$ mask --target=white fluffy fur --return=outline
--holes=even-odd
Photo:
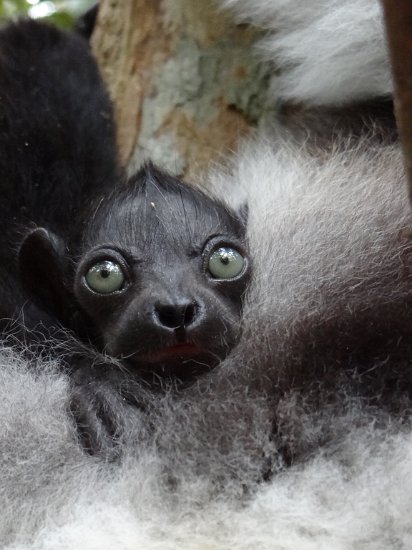
[[[273,60],[276,67],[281,69],[280,75],[274,85],[275,96],[315,104],[337,104],[360,100],[379,95],[389,95],[392,90],[390,68],[385,43],[381,8],[379,0],[223,0],[224,5],[233,9],[241,21],[249,21],[265,29],[268,36],[260,43],[268,58]]]
[[[257,274],[246,307],[245,336],[238,351],[222,366],[231,385],[224,398],[215,399],[213,386],[161,404],[154,446],[152,437],[124,444],[125,458],[121,465],[85,455],[78,447],[67,413],[68,387],[65,378],[55,373],[55,365],[39,362],[38,368],[28,370],[20,357],[4,350],[1,355],[0,384],[1,451],[0,458],[2,514],[0,520],[0,539],[7,550],[58,550],[84,547],[89,549],[148,550],[251,550],[330,550],[408,548],[412,545],[412,479],[409,472],[412,456],[411,429],[372,418],[357,405],[321,419],[295,418],[303,437],[314,438],[316,430],[327,424],[337,433],[333,439],[303,462],[278,475],[268,484],[255,485],[254,456],[243,440],[257,429],[247,415],[260,421],[266,415],[266,403],[237,394],[239,382],[258,355],[263,363],[276,367],[277,332],[289,320],[320,305],[336,292],[350,287],[360,273],[367,278],[378,272],[385,259],[385,244],[403,225],[409,215],[399,154],[394,148],[355,148],[318,161],[286,143],[279,143],[275,152],[269,144],[259,143],[240,156],[231,173],[215,175],[214,185],[233,190],[237,201],[240,188],[250,199],[250,236]],[[230,420],[230,400],[239,401],[239,418]],[[135,433],[144,429],[145,419],[136,417]],[[224,440],[234,425],[240,437]],[[213,422],[203,441],[201,437],[211,415]],[[175,474],[174,486],[168,485],[167,470]],[[210,409],[202,410],[202,403],[210,403]],[[242,496],[240,486],[249,490]]]

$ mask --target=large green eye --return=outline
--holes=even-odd
[[[226,247],[220,247],[213,251],[209,258],[208,264],[208,268],[213,277],[221,279],[230,279],[239,275],[244,270],[245,259],[239,252],[232,248]]]
[[[125,278],[122,270],[119,264],[113,261],[105,260],[106,261],[101,261],[92,266],[85,275],[86,282],[90,289],[98,293],[107,294],[120,290],[124,284]]]

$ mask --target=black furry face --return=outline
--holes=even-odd
[[[81,308],[91,320],[96,330],[98,345],[106,352],[143,371],[148,369],[160,375],[176,375],[183,378],[210,369],[226,356],[238,339],[243,296],[250,276],[250,264],[245,245],[243,224],[224,205],[175,179],[150,168],[140,173],[123,187],[102,200],[85,230],[74,281],[74,293]]]

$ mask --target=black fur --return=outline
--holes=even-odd
[[[97,190],[116,181],[119,173],[115,141],[112,107],[86,41],[76,35],[62,32],[50,26],[30,21],[24,21],[5,27],[0,33],[0,251],[1,255],[0,278],[0,318],[17,318],[24,307],[24,322],[29,329],[48,317],[46,311],[41,312],[31,302],[19,279],[16,253],[23,234],[31,227],[42,226],[64,239],[72,228],[79,210],[88,196],[94,196]]]
[[[90,39],[94,30],[95,25],[96,21],[98,15],[99,3],[96,4],[90,8],[76,21],[75,28],[76,32],[88,39]]]

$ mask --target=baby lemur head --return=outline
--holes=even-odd
[[[94,341],[98,348],[110,355],[123,360],[129,367],[161,376],[191,377],[213,367],[228,354],[238,338],[242,301],[250,274],[250,263],[246,252],[244,223],[222,203],[209,197],[204,193],[150,166],[147,166],[123,185],[97,199],[84,217],[67,251],[49,231],[37,229],[26,238],[20,250],[20,262],[23,273],[29,264],[33,265],[33,253],[37,254],[36,261],[43,273],[35,278],[37,287],[48,285],[48,296],[43,292],[43,300],[54,303],[53,307],[61,310],[56,316],[64,318],[67,308],[81,312],[76,330]]]

